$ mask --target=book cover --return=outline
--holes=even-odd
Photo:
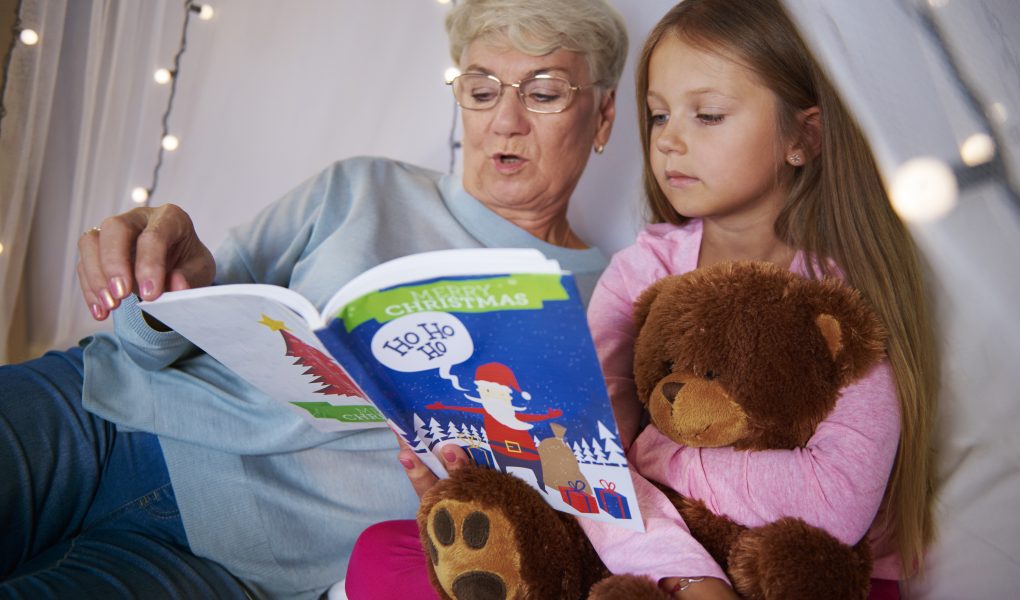
[[[495,253],[472,267],[458,268],[452,257],[463,252],[485,257],[484,250],[444,251],[441,262],[434,256],[405,257],[395,270],[385,265],[349,282],[320,315],[286,307],[301,302],[228,291],[217,292],[216,316],[181,315],[181,309],[159,310],[175,302],[142,303],[145,309],[274,397],[279,398],[324,429],[388,425],[439,475],[445,474],[435,454],[446,444],[459,444],[475,464],[513,474],[530,483],[556,509],[641,530],[642,524],[631,479],[581,301],[572,276],[534,252],[500,261]],[[228,323],[243,314],[249,324],[244,335]],[[410,260],[430,267],[406,269]],[[275,356],[273,364],[254,355]]]

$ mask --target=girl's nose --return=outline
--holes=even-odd
[[[655,141],[656,148],[659,152],[666,153],[686,153],[687,147],[684,134],[681,125],[671,118],[663,127]]]

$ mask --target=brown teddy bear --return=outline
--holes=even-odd
[[[765,262],[727,263],[660,280],[648,288],[634,304],[637,329],[634,366],[636,388],[653,424],[677,443],[695,447],[728,446],[743,450],[788,449],[804,446],[815,429],[834,407],[840,389],[863,375],[883,357],[885,335],[877,319],[860,294],[834,279],[808,280]],[[463,469],[425,494],[417,516],[422,542],[429,556],[430,579],[441,597],[462,600],[529,598],[667,598],[650,579],[622,575],[610,576],[572,516],[551,509],[531,487],[512,476],[482,469]],[[867,598],[872,560],[866,539],[849,548],[824,531],[792,517],[749,529],[709,510],[701,501],[666,490],[695,537],[726,571],[739,594],[746,598]]]

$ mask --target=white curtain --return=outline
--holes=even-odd
[[[929,554],[927,575],[913,583],[911,598],[1015,598],[1020,587],[1020,523],[1015,512],[1020,493],[1020,443],[1016,434],[1020,421],[1020,325],[1014,303],[1020,295],[1020,205],[1016,194],[1020,187],[1020,3],[1013,0],[917,0],[850,2],[843,0],[785,0],[870,138],[888,186],[893,186],[910,160],[930,156],[951,167],[960,190],[955,208],[939,220],[911,222],[911,228],[936,276],[937,324],[943,340],[943,384],[937,437],[940,487],[936,510],[939,539]],[[976,134],[994,140],[995,155],[990,162],[969,167],[963,149]],[[927,192],[944,191],[933,185]]]
[[[24,68],[25,76],[11,81],[4,101],[10,111],[4,121],[2,146],[4,243],[15,251],[2,254],[3,285],[0,321],[3,361],[32,357],[50,348],[68,346],[87,333],[105,327],[92,323],[81,300],[75,270],[77,236],[107,215],[125,210],[125,184],[136,160],[150,162],[158,130],[158,115],[166,91],[138,83],[150,80],[158,56],[175,48],[183,15],[183,2],[123,2],[112,0],[24,0],[21,26],[39,31],[40,41],[36,46],[18,45],[12,57],[12,76]],[[7,170],[18,174],[8,180]]]

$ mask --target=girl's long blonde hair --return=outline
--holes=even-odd
[[[867,140],[777,0],[684,0],[667,13],[650,33],[643,48],[637,70],[638,115],[644,156],[643,184],[653,222],[685,223],[659,188],[650,166],[650,113],[644,102],[648,91],[648,70],[651,53],[663,36],[674,35],[695,46],[735,56],[778,96],[781,133],[792,133],[798,125],[794,115],[815,105],[821,110],[822,134],[821,154],[798,170],[787,200],[775,224],[776,235],[784,242],[813,256],[830,258],[840,267],[848,283],[861,291],[873,306],[889,333],[887,352],[895,377],[901,412],[901,433],[896,460],[873,531],[898,551],[905,575],[922,569],[924,548],[934,539],[933,506],[935,475],[933,432],[939,378],[939,363],[929,298],[925,286],[920,255],[908,231],[892,209]]]

